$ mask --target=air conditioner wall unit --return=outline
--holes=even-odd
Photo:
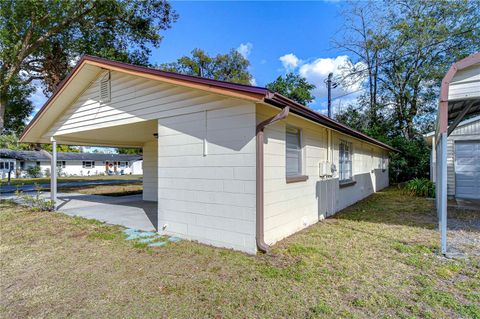
[[[333,176],[334,171],[334,167],[332,163],[327,161],[323,162],[320,162],[319,165],[319,175],[322,177],[329,177]]]

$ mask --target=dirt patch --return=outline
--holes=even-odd
[[[447,246],[448,250],[452,255],[464,257],[467,256],[480,256],[480,210],[456,208],[448,208],[448,239]]]

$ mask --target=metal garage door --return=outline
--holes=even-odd
[[[455,169],[456,197],[461,198],[467,198],[480,199],[480,141],[455,141]]]

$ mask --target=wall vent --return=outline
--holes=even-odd
[[[100,90],[99,94],[101,103],[109,102],[111,99],[111,92],[110,75],[110,71],[107,71],[102,77],[100,81]]]

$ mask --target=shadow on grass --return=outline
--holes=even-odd
[[[395,187],[390,187],[383,191],[376,193],[365,199],[347,208],[336,214],[334,218],[348,220],[384,224],[424,228],[433,230],[438,228],[438,223],[437,214],[435,208],[435,200],[417,197],[406,194],[401,190]],[[448,208],[448,217],[449,229],[462,230],[480,232],[480,211],[467,210]]]

